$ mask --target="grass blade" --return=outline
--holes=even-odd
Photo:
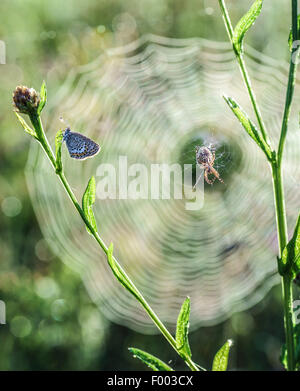
[[[228,358],[230,350],[231,347],[233,343],[232,340],[227,340],[226,342],[216,354],[213,361],[212,371],[225,371],[227,370],[228,362]]]
[[[88,220],[95,231],[97,232],[97,227],[96,222],[92,208],[93,203],[94,204],[95,200],[96,188],[96,184],[94,176],[92,176],[88,183],[87,187],[84,193],[82,200],[82,207],[85,215]],[[90,230],[86,227],[87,231],[91,234]]]
[[[262,150],[265,154],[268,160],[271,161],[272,159],[272,154],[271,149],[270,147],[262,137],[259,132],[255,125],[250,119],[248,116],[238,104],[235,100],[230,97],[228,97],[224,96],[224,99],[246,131]]]
[[[191,357],[191,352],[188,339],[189,320],[190,312],[190,299],[191,298],[187,297],[182,306],[177,320],[176,337],[176,342],[177,348],[183,356],[186,356]]]
[[[146,352],[136,348],[129,348],[129,350],[133,355],[135,357],[139,359],[143,362],[154,371],[173,371],[173,369],[165,363],[156,357]]]
[[[242,51],[242,46],[244,37],[247,32],[252,26],[255,22],[261,11],[263,3],[263,0],[256,0],[249,10],[240,20],[237,24],[234,30],[233,35],[233,43],[235,50],[239,53],[243,52]]]

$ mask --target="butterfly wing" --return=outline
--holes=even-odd
[[[95,142],[87,137],[75,132],[70,132],[66,140],[66,144],[70,155],[73,158],[83,160],[96,155],[100,150],[100,146]]]

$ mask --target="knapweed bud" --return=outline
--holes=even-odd
[[[31,115],[32,114],[36,114],[40,103],[40,99],[39,95],[33,88],[29,88],[25,86],[17,86],[13,94],[13,101],[14,105],[18,112],[25,114]]]

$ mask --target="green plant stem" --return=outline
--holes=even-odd
[[[278,155],[278,162],[280,168],[281,166],[283,155],[284,146],[288,129],[288,125],[294,92],[295,86],[297,69],[298,61],[298,57],[300,46],[297,45],[292,51],[290,61],[289,75],[288,80],[288,84],[286,96],[285,108],[283,118],[280,138],[279,143],[277,157]],[[293,42],[297,41],[298,36],[297,27],[297,0],[292,0],[292,22],[293,26],[292,28],[293,38]],[[294,30],[296,25],[296,31]]]
[[[271,164],[275,205],[279,253],[280,259],[288,240],[284,193],[282,177],[282,161],[285,141],[287,133],[296,78],[297,64],[297,56],[299,53],[299,47],[298,45],[292,49],[287,89],[285,106],[279,143],[277,153],[273,151]],[[291,272],[287,272],[282,278],[282,290],[284,310],[284,320],[287,355],[287,366],[290,371],[295,370],[295,350],[294,329],[293,306],[292,277]],[[260,111],[251,84],[242,54],[234,48],[233,39],[233,30],[228,12],[224,0],[218,0],[226,28],[240,67],[241,72],[251,100],[262,135],[267,143],[268,142],[267,135]],[[292,8],[292,26],[293,42],[299,38],[298,27],[298,11],[297,0],[291,0]]]
[[[231,44],[233,45],[234,52],[235,52],[241,73],[246,87],[257,119],[262,136],[269,145],[269,141],[264,123],[257,101],[255,94],[252,88],[251,82],[242,53],[236,50],[233,43],[233,35],[234,31],[231,22],[226,5],[224,0],[219,0],[219,3],[223,18]]]
[[[290,61],[289,73],[284,113],[276,161],[272,163],[273,185],[274,189],[277,226],[279,250],[280,259],[283,251],[288,242],[287,227],[283,186],[282,179],[282,163],[284,147],[287,133],[296,79],[299,49],[298,45],[292,49]],[[287,362],[288,370],[292,371],[295,370],[295,350],[294,327],[293,301],[292,278],[291,271],[282,276],[282,290],[284,310],[284,319],[287,354]],[[297,0],[292,0],[292,26],[293,42],[298,39],[298,9]]]
[[[286,213],[285,208],[284,193],[282,179],[282,171],[278,165],[277,160],[274,160],[271,165],[272,169],[273,186],[274,192],[275,205],[277,228],[278,236],[279,254],[280,258],[282,256],[282,252],[287,243],[287,232]]]
[[[287,352],[287,366],[289,371],[293,371],[295,368],[295,350],[294,331],[293,308],[292,277],[290,273],[286,273],[281,279],[284,313],[284,320],[285,336]],[[279,256],[281,259],[283,250],[287,243],[288,238],[287,233],[287,228],[285,206],[282,178],[282,171],[276,160],[272,164],[272,171],[275,206],[279,252]]]
[[[115,262],[135,289],[138,295],[140,303],[144,308],[157,327],[177,353],[182,357],[177,348],[176,341],[161,321],[131,280],[116,259],[113,257]],[[83,210],[80,205],[67,180],[62,171],[55,172],[60,179],[62,184],[69,196],[73,204],[77,210],[86,226],[88,227],[95,239],[107,256],[108,253],[108,248],[97,232],[93,228],[86,217]],[[56,161],[55,156],[44,132],[40,116],[36,115],[37,116],[29,116],[38,136],[39,141],[50,161],[55,171],[56,171]],[[205,369],[194,363],[189,357],[185,357],[184,360],[191,370],[196,371],[200,369],[205,370]]]
[[[293,291],[292,287],[293,279],[291,275],[286,275],[282,277],[282,287],[284,307],[284,318],[285,332],[287,352],[287,367],[288,371],[293,371],[296,369],[295,348],[294,325],[293,299]]]

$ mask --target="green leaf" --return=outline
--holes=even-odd
[[[235,115],[246,131],[254,141],[255,141],[265,154],[268,160],[271,161],[272,159],[272,154],[271,149],[270,147],[262,137],[259,132],[255,125],[250,119],[248,116],[233,98],[225,96],[223,96],[226,102]]]
[[[263,3],[263,0],[256,0],[250,9],[240,20],[237,24],[234,30],[233,35],[233,39],[232,39],[235,50],[239,53],[243,52],[242,51],[242,46],[244,37],[246,33],[251,27],[255,22],[261,11]]]
[[[113,273],[120,283],[134,296],[135,296],[138,301],[141,302],[140,294],[139,293],[128,278],[124,273],[120,267],[115,261],[113,255],[113,243],[111,243],[108,249],[107,253],[107,257],[109,265],[112,269]]]
[[[37,112],[39,116],[42,111],[47,101],[47,90],[45,81],[43,81],[40,92],[40,101]]]
[[[173,369],[165,363],[156,357],[146,352],[136,348],[129,348],[129,350],[134,356],[135,357],[139,359],[143,362],[154,371],[173,371]]]
[[[281,363],[286,370],[288,370],[287,355],[287,353],[286,344],[283,344],[281,349],[280,360]]]
[[[186,356],[191,357],[191,352],[188,339],[189,320],[190,312],[190,299],[191,298],[187,297],[182,306],[177,320],[176,337],[176,342],[177,348],[183,356]]]
[[[56,171],[57,173],[62,171],[61,151],[63,140],[64,132],[63,130],[59,130],[56,135],[55,140],[56,161]]]
[[[82,207],[85,215],[91,225],[95,231],[97,231],[97,227],[96,222],[92,208],[93,203],[94,204],[95,200],[96,188],[96,184],[94,176],[92,176],[88,183],[87,187],[84,193],[82,200]],[[89,228],[86,227],[87,231],[91,234],[92,234]]]
[[[15,112],[16,115],[19,121],[23,127],[25,131],[26,132],[37,139],[37,135],[35,131],[36,130],[34,130],[30,127],[19,113]]]
[[[225,371],[227,370],[229,351],[230,353],[230,349],[233,343],[232,340],[227,340],[227,341],[222,347],[216,354],[213,361],[212,371]]]
[[[293,274],[298,274],[300,271],[300,216],[299,214],[297,221],[293,236],[283,251],[281,260],[279,260],[279,265],[281,274],[288,272],[292,268]]]

